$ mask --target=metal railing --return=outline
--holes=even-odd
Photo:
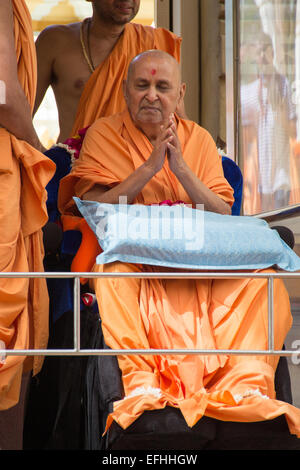
[[[277,272],[256,272],[249,273],[233,272],[221,273],[217,272],[205,273],[194,272],[150,273],[104,273],[78,272],[74,273],[68,272],[33,272],[27,273],[23,272],[11,273],[0,273],[0,278],[70,278],[74,279],[73,293],[74,295],[74,307],[73,311],[74,319],[74,347],[66,349],[11,349],[1,350],[1,353],[7,355],[21,355],[32,356],[36,355],[49,356],[62,356],[66,355],[73,356],[102,355],[136,355],[140,354],[147,355],[176,354],[195,354],[208,355],[212,354],[241,355],[275,355],[288,356],[295,355],[295,350],[274,350],[274,305],[273,301],[274,285],[274,279],[279,278],[283,279],[300,278],[300,272],[295,273]],[[229,279],[256,278],[267,279],[268,283],[268,348],[264,350],[202,349],[81,349],[80,344],[80,279],[85,278],[121,278],[123,277],[157,279],[181,279],[185,278],[194,279]]]

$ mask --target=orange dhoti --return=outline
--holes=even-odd
[[[1,273],[10,272],[14,273],[23,272],[43,272],[43,257],[44,253],[41,227],[47,222],[47,214],[45,208],[47,194],[44,188],[54,171],[54,164],[29,145],[16,139],[5,130],[0,129],[0,143],[3,151],[2,170],[0,174],[1,191],[0,196],[0,268]],[[27,278],[2,277],[0,281],[0,338],[2,346],[7,349],[47,348],[48,336],[48,294],[46,280],[42,278],[31,279]],[[8,355],[0,368],[0,410],[9,408],[18,402],[22,374],[24,370],[24,360],[29,370],[33,367],[34,374],[39,371],[43,360],[36,356],[33,361],[25,356]]]
[[[113,349],[215,349],[268,350],[268,308],[267,279],[211,280],[207,279],[155,279],[121,278],[100,278],[94,281],[106,345]],[[274,377],[279,355],[204,355],[195,353],[188,355],[169,354],[163,355],[123,355],[118,357],[125,391],[124,399],[114,403],[114,410],[108,419],[108,425],[114,420],[125,429],[146,410],[159,409],[169,406],[179,407],[190,428],[204,415],[221,420],[245,422],[267,420],[285,414],[291,432],[300,437],[300,410],[275,398]],[[288,296],[282,280],[274,280],[274,326],[275,348],[281,349],[286,335],[292,323]],[[96,265],[94,269],[99,272],[153,272],[152,267],[117,263],[106,265]]]

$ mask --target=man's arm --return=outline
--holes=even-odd
[[[231,215],[231,210],[230,205],[206,186],[192,171],[188,166],[182,157],[181,148],[177,133],[175,121],[172,118],[170,125],[170,129],[172,133],[172,140],[167,144],[168,150],[167,149],[168,155],[169,166],[171,170],[176,176],[190,197],[194,205],[203,204],[205,210],[226,215]]]
[[[147,162],[138,168],[125,180],[111,189],[101,185],[96,185],[90,190],[82,196],[83,200],[97,201],[98,202],[112,204],[120,204],[120,198],[126,196],[126,200],[128,204],[132,203],[137,195],[141,192],[143,188],[147,183],[153,176],[154,172],[149,166]]]
[[[37,89],[35,102],[33,114],[36,113],[45,95],[48,88],[52,83],[53,75],[53,64],[54,58],[53,53],[56,40],[54,36],[54,31],[53,27],[46,28],[40,33],[35,42],[37,58],[37,71],[38,75],[37,80]]]
[[[131,204],[144,187],[163,166],[165,160],[167,144],[172,137],[168,128],[162,126],[162,132],[155,142],[152,153],[147,161],[137,169],[121,183],[110,189],[101,185],[96,185],[83,195],[81,199],[100,202],[104,203],[117,204],[120,202],[120,197],[126,196],[128,204]]]
[[[190,197],[194,205],[200,204],[204,204],[205,210],[223,214],[231,214],[231,207],[217,195],[203,184],[185,163],[182,156],[173,116],[167,125],[162,127],[160,136],[158,137],[154,146],[152,154],[146,162],[138,168],[127,178],[121,183],[110,189],[101,185],[96,185],[90,190],[82,196],[82,199],[95,201],[105,203],[118,204],[121,196],[127,196],[127,204],[131,204],[144,187],[157,172],[161,170],[165,160],[166,151],[168,151],[169,166],[183,186]]]
[[[2,89],[0,104],[0,126],[6,129],[20,139],[26,141],[33,146],[40,150],[41,145],[33,125],[30,106],[18,79],[16,54],[15,50],[13,28],[13,12],[11,0],[1,0],[0,5],[0,78]]]
[[[230,205],[221,198],[206,186],[197,177],[186,164],[184,161],[183,164],[177,166],[176,172],[174,172],[184,188],[189,195],[194,205],[200,204],[204,204],[204,210],[221,214],[226,215],[231,215],[231,210]]]

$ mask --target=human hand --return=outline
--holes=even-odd
[[[175,175],[184,167],[185,163],[182,155],[181,146],[178,136],[177,132],[177,128],[174,115],[171,115],[169,129],[172,137],[168,140],[167,147],[167,155],[169,166],[171,170]]]
[[[158,135],[153,145],[153,150],[147,162],[147,166],[152,168],[155,174],[156,173],[161,170],[164,164],[166,158],[167,146],[169,141],[173,139],[173,133],[171,129],[172,123],[171,117],[165,124],[161,125]]]

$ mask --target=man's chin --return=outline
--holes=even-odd
[[[117,18],[119,19],[114,19],[114,24],[120,26],[124,26],[129,23],[130,23],[131,19],[130,17],[130,19],[122,18]]]
[[[136,15],[137,14],[129,13],[123,13],[121,12],[115,15],[114,16],[114,20],[115,24],[121,25],[125,25],[131,21],[133,20]]]
[[[153,124],[153,126],[160,125],[161,125],[165,122],[160,118],[162,117],[157,117],[151,116],[150,118],[150,116],[145,118],[138,120],[142,123],[149,125]]]
[[[139,114],[139,119],[146,122],[155,122],[155,123],[164,121],[163,120],[163,117],[161,112],[159,109],[151,108],[144,108]]]

